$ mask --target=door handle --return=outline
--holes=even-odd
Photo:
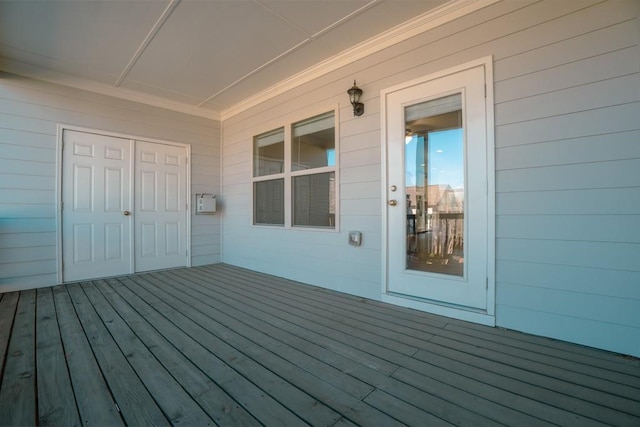
[[[126,216],[132,215],[131,214],[131,212],[129,211],[125,211],[122,213]]]
[[[394,199],[391,200],[389,200],[388,203],[390,206],[395,206],[397,205],[397,201]]]

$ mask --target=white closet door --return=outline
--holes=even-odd
[[[135,168],[135,211],[134,215],[135,225],[135,271],[146,271],[187,265],[187,209],[186,150],[182,147],[140,141],[136,141]]]
[[[130,193],[132,141],[125,139],[75,131],[65,130],[63,136],[62,219],[63,275],[64,282],[93,278],[126,274],[132,272],[131,239],[132,217],[130,213],[131,194]]]

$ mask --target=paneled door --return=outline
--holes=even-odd
[[[493,262],[488,238],[491,218],[489,214],[488,182],[487,107],[485,100],[485,67],[481,65],[426,80],[414,82],[383,93],[385,104],[387,163],[387,294],[436,306],[487,313],[488,309],[489,262]]]
[[[131,164],[133,141],[126,139],[68,130],[64,130],[63,139],[63,165],[62,218],[63,278],[66,282],[91,278],[117,275],[130,273],[133,267],[131,254],[132,236]]]
[[[188,265],[187,230],[188,209],[187,204],[187,156],[185,147],[141,141],[70,130],[63,131],[62,179],[62,277],[64,282],[120,275]]]
[[[136,271],[146,271],[187,265],[186,233],[187,209],[186,180],[186,159],[185,148],[141,141],[136,141],[135,184],[136,204],[135,223],[135,259]]]

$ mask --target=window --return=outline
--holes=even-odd
[[[285,188],[283,180],[285,156],[284,127],[254,137],[253,146],[254,206],[254,223],[268,225],[284,225],[284,200]],[[256,181],[255,177],[267,177],[267,179]]]
[[[337,163],[335,111],[330,111],[292,124],[288,127],[283,127],[260,134],[253,139],[253,181],[254,207],[253,224],[258,225],[272,225],[276,226],[336,229],[336,169]]]

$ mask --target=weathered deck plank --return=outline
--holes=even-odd
[[[372,372],[366,372],[366,369],[358,369],[349,366],[345,371],[351,375],[358,376],[379,388],[398,389],[398,396],[394,397],[399,406],[406,400],[419,403],[420,407],[426,405],[445,418],[449,416],[449,421],[455,423],[461,421],[473,419],[478,422],[481,413],[492,414],[501,408],[492,408],[491,402],[478,403],[479,413],[469,412],[467,406],[468,399],[457,398],[458,402],[464,401],[466,405],[457,405],[446,399],[451,396],[435,390],[431,391],[431,395],[426,393],[422,393],[417,388],[409,387],[403,387],[399,384],[395,384],[387,377],[381,377]],[[249,293],[242,293],[238,278],[232,282],[236,285],[232,292],[244,296],[242,300],[245,305],[249,303],[253,312],[259,312],[265,308],[260,305],[269,305],[264,302],[269,300],[265,294],[258,299],[253,299]],[[272,310],[274,314],[280,313],[281,318],[286,319],[292,308],[284,309],[278,306],[278,310]],[[218,298],[221,293],[224,279],[215,281],[215,294]],[[299,316],[290,318],[291,323],[303,324],[308,322]],[[353,335],[342,344],[347,347],[357,340],[357,336]],[[309,328],[318,328],[318,322],[309,322]],[[383,347],[381,351],[388,356],[393,352],[389,350]],[[266,323],[265,315],[260,313],[260,321]],[[189,282],[196,283],[201,280],[192,277]],[[394,357],[401,358],[407,357],[400,352]],[[515,419],[519,417],[519,413],[513,412]],[[485,423],[490,423],[489,418],[484,418]],[[470,399],[475,397],[471,395],[465,396]],[[231,304],[227,299],[224,304]],[[509,411],[507,407],[503,412]],[[336,331],[328,331],[329,334]],[[442,385],[438,389],[443,389]],[[453,393],[458,392],[453,389]],[[297,303],[296,307],[301,306]]]
[[[180,385],[163,367],[120,315],[127,315],[129,310],[126,306],[121,306],[120,314],[114,310],[97,288],[100,282],[95,281],[83,283],[81,287],[113,338],[116,344],[162,411],[172,425],[199,426],[207,426],[214,425],[213,421],[191,397],[184,390]]]
[[[19,292],[10,292],[2,295],[2,299],[0,301],[0,384],[1,384],[9,341],[19,298]]]
[[[244,354],[228,344],[224,338],[220,339],[206,328],[189,318],[184,314],[153,294],[154,288],[150,288],[152,292],[147,289],[147,281],[141,277],[137,277],[134,281],[126,279],[122,281],[127,287],[150,304],[161,314],[168,319],[187,336],[200,344],[218,359],[223,361],[240,374],[240,378],[246,378],[257,386],[257,397],[253,388],[244,382],[239,385],[237,399],[259,419],[269,425],[302,425],[303,421],[290,410],[312,411],[318,406],[318,402],[303,395],[296,394],[297,390],[270,371],[263,368],[256,362],[248,358]],[[236,378],[230,378],[223,383],[233,390],[236,385]],[[190,306],[181,305],[180,308],[187,312],[191,310]],[[286,407],[278,402],[278,398],[287,403]],[[225,373],[225,368],[221,367],[218,371]],[[240,396],[244,392],[248,394],[244,397]]]
[[[314,411],[323,406],[327,409],[327,415],[320,418],[306,420],[314,425],[331,425],[340,418],[338,410],[349,415],[356,421],[368,420],[373,425],[392,425],[396,422],[384,414],[365,404],[360,400],[351,396],[327,382],[313,375],[277,354],[259,345],[248,337],[243,336],[223,324],[224,320],[219,312],[215,313],[215,320],[211,317],[213,310],[199,299],[189,295],[188,289],[164,287],[162,291],[166,292],[171,298],[170,304],[177,306],[182,304],[182,312],[187,307],[191,308],[187,316],[200,324],[236,348],[242,348],[245,355],[276,374],[298,389],[297,394],[311,393],[311,397],[317,399]],[[299,412],[298,416],[304,416],[309,409]],[[156,288],[156,293],[161,292],[160,288]]]
[[[497,372],[488,377],[484,375],[484,381],[497,387],[506,389],[511,393],[533,399],[541,399],[543,406],[539,408],[524,400],[525,407],[532,407],[524,412],[557,421],[558,416],[566,421],[581,418],[553,407],[562,402],[585,412],[595,419],[610,423],[612,414],[617,414],[619,422],[626,420],[624,412],[631,412],[633,417],[638,415],[638,387],[636,383],[637,376],[640,371],[633,363],[625,363],[620,357],[598,354],[595,360],[585,356],[595,350],[578,348],[580,363],[571,360],[574,345],[502,330],[484,327],[452,320],[440,333],[435,332],[438,336],[419,344],[424,361],[431,363],[432,358],[426,359],[424,350],[448,350],[444,340],[449,344],[458,342],[472,354],[480,349],[495,353],[499,359],[489,357],[489,364]],[[309,286],[306,291],[296,291],[297,299],[281,295],[277,301],[293,301],[292,304],[303,304],[301,297],[319,300],[315,295],[331,291],[319,291]],[[249,284],[255,288],[276,286],[265,284],[275,279],[259,280],[259,284]],[[581,391],[585,392],[580,396],[591,402],[575,399],[572,395]],[[559,393],[551,384],[559,378],[558,385],[565,394]],[[509,371],[511,364],[502,362],[508,361],[511,356],[516,368]],[[472,334],[485,334],[485,342]],[[353,320],[366,322],[368,317],[352,318]],[[608,406],[610,400],[616,401],[612,411]],[[539,387],[522,382],[524,377]],[[477,370],[474,375],[483,376],[486,372]],[[456,355],[464,355],[460,348],[456,348]],[[517,409],[518,398],[510,402]],[[361,314],[366,315],[366,310],[358,307]],[[406,329],[399,329],[397,333],[406,333]],[[539,376],[535,381],[528,374]],[[215,281],[216,285],[223,283],[223,279]],[[505,373],[514,376],[516,380],[509,378]],[[409,361],[410,366],[416,365],[414,361]],[[237,281],[243,283],[242,278],[238,276]],[[441,366],[452,365],[446,361]],[[234,267],[224,267],[234,271]],[[466,388],[474,384],[472,380]]]
[[[80,420],[62,345],[52,291],[50,288],[37,289],[36,340],[36,364],[37,372],[48,372],[50,375],[39,375],[37,379],[38,411],[39,425],[66,426],[80,426]]]
[[[12,333],[10,338],[7,357],[0,389],[0,420],[7,425],[35,425],[37,421],[36,389],[35,338],[36,290],[29,290],[20,292]]]
[[[78,411],[83,425],[104,425],[115,426],[124,425],[123,421],[99,367],[76,313],[67,290],[65,286],[58,286],[53,288],[54,301],[56,305],[61,338],[64,346],[66,359],[69,373],[75,394]],[[44,376],[42,372],[38,372],[40,376]]]
[[[445,383],[439,383],[426,377],[425,383],[430,385],[426,390],[447,401],[466,401],[465,408],[457,408],[458,416],[467,409],[475,408],[476,420],[480,414],[488,419],[493,419],[499,422],[507,420],[521,424],[539,421],[539,419],[517,412],[505,407],[483,399],[478,399],[476,395],[470,394],[463,390],[458,390],[449,386]],[[391,389],[388,381],[382,381],[370,374],[364,374],[364,379],[377,387]],[[203,289],[203,295],[207,295],[219,297],[222,292],[223,281],[217,280],[211,283],[216,286],[215,291]],[[253,312],[258,312],[263,309],[261,302],[265,300],[267,296],[264,296],[251,305]],[[261,313],[259,321],[255,323],[254,327],[260,329],[270,320]],[[354,367],[342,365],[342,370],[356,376]],[[232,299],[225,299],[219,309],[224,310],[224,306],[234,305]],[[439,377],[455,375],[455,373],[444,371]],[[439,402],[432,406],[447,407],[447,403]],[[413,395],[421,395],[417,388],[413,390]],[[199,283],[198,278],[191,278],[191,283]],[[242,299],[245,305],[250,297],[247,293],[247,298]],[[238,292],[238,285],[233,290],[234,294]],[[239,279],[235,279],[233,283],[237,284]],[[286,310],[280,310],[281,313],[286,313]],[[291,346],[293,341],[287,340]],[[404,357],[401,353],[396,357]],[[299,319],[293,320],[300,323]]]
[[[340,293],[226,265],[215,265],[141,274],[30,291],[0,295],[0,357],[0,407],[0,425],[27,424],[101,425],[146,424],[250,426],[461,425],[605,425],[640,426],[640,364],[639,360],[530,335],[471,324]]]
[[[120,283],[114,280],[96,282],[99,289],[141,340],[163,365],[219,426],[257,426],[261,424],[229,396],[193,362],[195,362],[204,367],[210,365],[210,360],[204,360],[197,358],[192,362],[182,353],[177,349],[198,343],[192,342],[186,343],[181,332],[175,329],[162,327],[167,319],[160,319],[156,312],[148,309],[140,299],[129,291],[125,291]]]
[[[169,421],[155,402],[138,377],[135,371],[129,364],[126,357],[120,350],[83,291],[80,284],[72,284],[67,287],[77,313],[102,372],[126,423],[136,425],[170,425]]]

